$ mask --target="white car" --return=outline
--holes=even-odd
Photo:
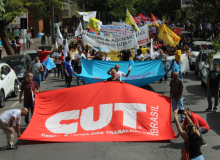
[[[197,56],[198,57],[200,50],[200,45],[204,48],[205,45],[208,44],[208,48],[209,50],[213,50],[214,48],[214,44],[213,46],[212,42],[206,41],[196,41],[192,44],[194,44],[194,46],[191,50],[191,51],[190,66],[193,67],[191,66],[195,66],[196,60]]]
[[[5,100],[8,95],[12,94],[13,97],[17,97],[18,95],[19,89],[19,85],[15,72],[8,64],[4,63],[0,63],[0,78],[1,76],[0,83],[0,107],[4,107],[5,105]]]

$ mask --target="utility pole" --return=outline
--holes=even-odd
[[[51,36],[51,42],[52,40],[51,44],[54,44],[55,41],[54,34],[55,36],[54,31],[54,5],[52,4],[50,4],[50,10],[51,24],[51,32],[50,30]]]

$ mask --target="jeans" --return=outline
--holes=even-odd
[[[77,74],[80,74],[81,72],[81,70],[82,66],[78,66],[77,70]],[[79,85],[80,81],[80,79],[77,75],[77,85]],[[82,80],[82,81],[85,86],[85,81]]]
[[[72,76],[67,77],[69,76],[65,76],[65,82],[66,80],[65,88],[69,88],[71,85],[72,80]]]
[[[189,159],[191,160],[205,160],[203,156],[204,155],[200,155],[200,156]]]
[[[55,66],[54,71],[54,75],[56,75],[56,72],[57,70]]]
[[[30,111],[31,109],[31,115],[33,115],[34,107],[35,103],[33,102],[34,103],[30,102],[24,102],[24,107],[28,109]],[[29,111],[28,113],[25,117],[25,121],[28,126],[29,122]]]
[[[42,72],[41,73],[41,81],[45,81],[46,69],[47,69],[45,65],[42,64],[43,66],[44,71]],[[41,61],[41,63],[42,63],[42,62]]]
[[[176,98],[172,98],[172,102],[171,100],[173,110],[174,112],[177,108],[177,104],[179,106],[179,110],[184,110],[183,103],[183,97],[179,99],[179,100],[178,102]],[[185,116],[184,114],[181,114],[181,120],[184,120]]]
[[[205,142],[203,138],[202,139],[202,134],[204,134],[208,132],[208,130],[203,127],[199,127],[198,131],[200,132],[201,141],[203,141],[200,143],[205,144]]]
[[[183,77],[181,69],[182,60],[181,60],[179,65],[180,67],[179,74],[179,78],[182,79],[183,79]]]
[[[60,77],[60,73],[62,77],[62,71],[61,64],[56,64],[56,68],[58,69],[58,78]]]
[[[164,79],[166,83],[168,77],[167,74],[166,74],[165,73]],[[164,78],[162,78],[158,81],[162,82],[162,79]],[[165,72],[166,73],[166,71],[167,73],[166,68],[164,68]]]
[[[30,40],[27,40],[27,49],[30,48]],[[28,46],[29,46],[29,47],[28,48]]]
[[[213,89],[209,87],[207,87],[207,93],[208,107],[210,109],[212,109],[212,102],[211,97],[212,99],[212,94],[214,94],[215,101],[214,104],[214,108],[216,108],[217,110],[218,104],[219,94],[217,93],[219,92],[217,87],[217,89]]]
[[[41,84],[41,76],[39,77],[33,77],[33,81],[37,83],[40,88]]]

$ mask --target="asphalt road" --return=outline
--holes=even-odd
[[[24,140],[18,140],[15,137],[14,143],[18,146],[18,150],[6,150],[6,140],[5,135],[0,128],[0,160],[6,160],[17,159],[28,160],[32,159],[39,160],[61,160],[59,159],[67,160],[71,159],[90,160],[153,160],[157,159],[160,160],[176,160],[181,158],[181,149],[183,145],[183,140],[180,138],[169,141],[153,142],[95,142],[82,143],[78,142],[74,143],[58,143],[40,142]],[[206,88],[201,87],[200,83],[194,74],[194,72],[190,72],[188,77],[184,77],[184,106],[192,109],[197,114],[204,118],[208,122],[210,129],[208,133],[202,136],[209,146],[202,148],[202,152],[206,160],[218,160],[220,156],[220,112],[216,113],[206,113],[205,110],[207,107],[206,92]],[[64,79],[52,77],[54,75],[50,72],[50,77],[46,82],[42,84],[41,91],[44,91],[64,88]],[[169,96],[169,84],[155,82],[142,88],[164,95]],[[18,103],[18,97],[16,98],[7,98],[6,105],[4,108],[0,108],[0,116],[5,110],[16,109],[21,109],[23,105]],[[26,128],[24,120],[22,116],[21,125],[21,131],[23,132]],[[76,77],[74,77],[72,85],[76,87]],[[173,127],[176,134],[177,132],[174,122]]]

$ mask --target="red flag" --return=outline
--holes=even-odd
[[[147,21],[144,16],[140,13],[138,15],[138,20],[143,21]]]
[[[75,87],[55,90],[37,93],[35,99],[35,108],[33,116],[29,125],[19,139],[42,141],[61,142],[75,142],[108,141],[156,141],[174,139],[176,136],[172,128],[171,113],[171,102],[170,98],[129,84],[118,82],[101,82],[77,87]]]
[[[151,22],[155,22],[155,17],[151,12]]]
[[[140,21],[136,19],[136,18],[132,16],[133,19],[135,23],[140,23]]]

